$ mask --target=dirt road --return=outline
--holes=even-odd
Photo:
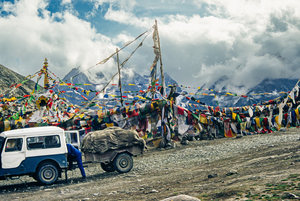
[[[300,129],[292,128],[287,131],[289,132],[248,136],[237,139],[219,139],[208,141],[190,141],[189,145],[183,145],[177,144],[176,148],[167,150],[163,149],[151,148],[144,154],[134,158],[134,167],[131,172],[124,174],[104,172],[98,164],[93,164],[85,168],[88,176],[88,180],[81,180],[79,170],[69,171],[69,182],[65,184],[64,179],[60,179],[56,184],[48,186],[39,186],[35,181],[28,177],[23,177],[22,181],[1,181],[0,200],[118,200],[159,200],[176,195],[183,194],[193,196],[203,200],[290,200],[300,195],[300,172],[299,168],[300,162]]]

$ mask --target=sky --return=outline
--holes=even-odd
[[[103,65],[95,65],[134,39],[142,33],[150,29],[157,22],[160,40],[163,69],[167,73],[181,85],[196,87],[205,84],[209,86],[223,76],[229,77],[231,83],[237,86],[243,85],[247,88],[254,87],[265,78],[300,78],[300,0],[294,0],[151,0],[10,0],[1,0],[0,5],[0,64],[24,76],[35,73],[42,68],[45,57],[49,60],[49,70],[62,79],[69,71],[80,66],[82,70],[89,69],[93,73],[101,71],[107,76],[117,72],[116,56],[109,60]],[[150,67],[154,59],[152,32],[127,63],[122,71],[136,71],[142,75],[150,74]],[[134,50],[141,41],[140,39],[124,49],[119,53],[120,63]]]

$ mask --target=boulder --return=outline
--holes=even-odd
[[[200,201],[200,199],[186,195],[179,195],[177,196],[170,197],[162,200],[160,201]]]

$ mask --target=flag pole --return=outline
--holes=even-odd
[[[160,66],[161,76],[162,90],[162,94],[164,100],[166,97],[166,92],[164,76],[163,70],[163,66],[161,54],[160,40],[158,30],[157,24],[157,20],[155,20],[155,27],[157,32],[158,46],[159,50]],[[165,112],[165,108],[162,108],[161,119],[161,137],[162,135],[163,139],[166,139],[165,133],[164,133],[166,126],[167,125],[163,123],[164,121]],[[167,145],[165,144],[162,146],[164,147]]]
[[[120,70],[119,61],[118,48],[116,48],[117,60],[118,67],[119,77],[119,82],[118,83],[120,91],[121,101],[121,105],[123,106],[122,94],[121,81]]]
[[[157,20],[155,20],[155,25],[157,30],[158,44],[159,50],[160,66],[161,75],[162,89],[163,87],[162,94],[165,99],[166,92],[165,79],[164,80],[163,66],[161,54],[160,40],[158,31]]]

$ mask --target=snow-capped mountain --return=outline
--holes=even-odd
[[[266,78],[254,87],[248,90],[247,95],[246,93],[247,98],[241,97],[239,97],[235,104],[237,106],[241,106],[257,104],[261,102],[272,100],[281,96],[284,96],[284,94],[279,94],[279,92],[286,92],[290,91],[294,88],[296,83],[297,83],[298,79],[294,79],[282,78],[274,79]]]
[[[246,106],[260,103],[266,101],[272,100],[276,98],[284,95],[278,92],[286,92],[291,91],[294,87],[298,80],[299,79],[290,79],[286,78],[274,79],[266,78],[261,82],[252,88],[248,89],[244,86],[235,86],[231,84],[229,78],[226,76],[221,76],[215,83],[209,87],[205,88],[205,86],[196,92],[195,94],[204,93],[209,95],[194,95],[194,97],[209,106],[213,106],[228,107],[235,107]],[[198,104],[194,101],[185,99],[181,97],[180,100],[182,105],[187,107],[191,104]],[[245,93],[236,94],[231,91],[245,91]],[[190,110],[194,108],[189,107]],[[263,94],[267,92],[269,94]],[[202,107],[196,109],[201,109]]]
[[[177,104],[184,107],[192,110],[205,108],[200,104],[186,97],[193,97],[209,106],[231,107],[246,106],[260,103],[262,101],[267,101],[283,95],[278,93],[282,91],[286,92],[292,90],[298,80],[296,79],[286,79],[288,78],[274,79],[266,78],[256,86],[248,90],[245,86],[235,86],[227,76],[222,76],[212,85],[208,87],[202,85],[201,89],[189,88],[178,85],[177,81],[173,79],[166,73],[165,74],[166,93],[169,93],[170,89],[169,85],[177,84],[177,93],[185,93],[185,95],[180,95],[177,99]],[[73,86],[61,86],[60,90],[66,91],[66,96],[69,96],[68,100],[74,104],[82,105],[87,99],[90,100],[96,96],[95,92],[102,89],[110,78],[105,77],[102,72],[92,73],[88,71],[82,72],[80,68],[74,68],[65,76],[63,80],[70,80],[71,77],[75,76],[72,80]],[[134,96],[138,95],[140,90],[146,90],[150,84],[150,75],[141,75],[131,69],[121,70],[122,96]],[[119,77],[118,75],[109,83],[100,97],[101,99],[106,94],[105,99],[112,99],[116,96],[120,96],[120,90],[118,86],[119,82]],[[245,91],[243,97],[238,94],[232,93],[232,91]],[[158,84],[161,85],[160,74],[158,71],[157,79],[159,79]],[[266,92],[273,94],[261,94]],[[191,95],[190,93],[195,93],[195,95]],[[116,102],[112,102],[111,104],[116,104]],[[199,93],[204,94],[206,95],[199,95]],[[86,98],[85,100],[82,96]]]
[[[76,67],[78,68],[74,68],[63,78],[63,82],[64,81],[68,83],[79,83],[92,84],[89,79],[86,75],[85,73],[81,73],[82,69],[81,71],[80,67]]]
[[[211,86],[209,88],[214,90],[221,91],[226,90],[226,86],[228,85],[229,81],[229,77],[225,75],[223,76],[222,76]]]
[[[112,78],[107,78],[102,72],[92,73],[88,71],[83,71],[79,67],[71,70],[63,79],[66,83],[72,83],[73,85],[69,85],[59,86],[59,91],[65,91],[64,95],[72,104],[82,105],[85,100],[82,96],[83,96],[89,100],[94,99],[96,91],[100,91],[108,83],[106,82]],[[140,90],[146,90],[150,84],[150,75],[141,75],[131,69],[121,70],[121,81],[122,95],[125,96],[129,95],[134,96],[138,94]],[[113,99],[114,95],[120,96],[120,90],[118,86],[119,82],[119,76],[117,75],[107,86],[104,91],[105,92],[99,95],[101,99],[105,94],[109,95],[108,99]],[[165,78],[166,90],[168,94],[170,89],[169,89],[168,85],[178,84],[174,79],[173,79],[165,72]],[[158,74],[156,79],[159,79],[158,84],[161,84],[160,74]],[[177,91],[181,92],[180,86]],[[115,102],[111,102],[111,104],[115,104]]]
[[[206,88],[211,89],[215,91],[224,91],[228,92],[233,91],[240,93],[246,93],[247,89],[248,90],[245,86],[241,85],[235,85],[228,76],[224,75],[225,76],[222,76],[213,84],[210,86],[204,85],[200,88]]]
[[[278,93],[282,91],[287,92],[287,91],[291,91],[295,85],[297,83],[298,79],[293,79],[281,78],[275,79],[265,78],[263,81],[256,86],[250,89],[247,94],[260,93],[268,92],[271,93]]]

